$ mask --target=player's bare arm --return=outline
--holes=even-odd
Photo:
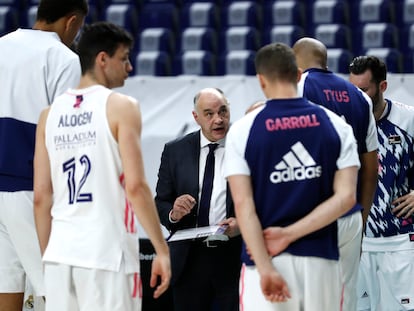
[[[291,243],[298,239],[324,227],[336,220],[352,208],[356,201],[356,190],[358,171],[358,167],[352,166],[336,171],[334,179],[334,183],[333,187],[334,193],[330,198],[320,204],[310,213],[306,216],[292,224],[284,228],[278,227],[269,227],[264,231],[264,235],[267,251],[271,256],[275,256],[281,252]]]
[[[235,212],[243,238],[252,255],[254,261],[261,278],[261,286],[263,294],[268,301],[275,302],[282,302],[290,298],[290,293],[286,282],[283,278],[273,266],[270,258],[265,247],[261,226],[255,210],[250,180],[249,176],[241,175],[228,176],[229,183],[235,207]]]
[[[360,203],[363,208],[362,214],[364,227],[369,214],[370,209],[372,205],[377,185],[378,173],[378,157],[376,151],[374,151],[365,153],[360,156],[361,167],[360,172],[360,192],[361,196],[360,199]]]
[[[141,224],[148,235],[153,245],[157,255],[153,262],[150,286],[155,286],[158,275],[161,279],[161,283],[157,287],[154,293],[154,297],[158,297],[168,288],[171,275],[169,254],[169,250],[162,234],[159,219],[150,189],[146,181],[141,148],[141,115],[138,103],[129,97],[118,93],[112,93],[108,100],[108,118],[114,138],[118,141],[124,172],[126,193]]]
[[[34,159],[34,209],[35,223],[40,246],[42,256],[43,255],[49,240],[52,219],[51,214],[51,210],[53,202],[53,192],[50,169],[49,158],[45,143],[45,125],[49,110],[47,107],[41,114],[38,123],[36,133],[36,139]]]

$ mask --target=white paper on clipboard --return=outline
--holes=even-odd
[[[179,230],[175,232],[167,238],[167,241],[170,242],[183,240],[190,239],[205,238],[209,238],[209,241],[211,236],[217,236],[217,240],[227,240],[228,238],[224,233],[229,225],[212,225],[214,226],[209,226],[193,228]]]

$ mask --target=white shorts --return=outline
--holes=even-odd
[[[340,261],[342,276],[342,281],[344,285],[344,292],[343,311],[355,311],[357,303],[357,293],[356,286],[358,278],[358,274],[360,258],[362,233],[362,216],[360,212],[356,212],[352,214],[341,218],[337,220],[338,230],[338,239],[340,258],[339,263]]]
[[[123,272],[117,272],[76,267],[61,264],[45,262],[45,269],[46,299],[46,311],[137,311],[141,310],[142,298],[142,290],[141,281],[138,273],[127,274]]]
[[[33,294],[33,290],[30,283],[26,280],[27,281],[24,295],[23,311],[44,311],[45,309],[45,302],[44,297],[36,296]]]
[[[242,265],[239,290],[240,294],[240,310],[247,311],[316,311],[337,311],[341,310],[342,293],[341,276],[338,262],[315,257],[308,257],[294,256],[284,253],[273,258],[272,262],[279,272],[285,279],[288,285],[290,291],[291,297],[287,302],[281,303],[271,303],[265,299],[260,286],[260,276],[255,266],[250,266]]]
[[[368,238],[364,237],[357,288],[358,302],[358,310],[384,311],[393,310],[414,310],[414,242],[410,240],[409,234],[404,234],[393,237],[377,238]]]
[[[0,192],[0,286],[0,293],[21,293],[25,291],[26,275],[34,290],[35,295],[44,296],[45,292],[43,283],[41,255],[36,231],[34,222],[33,201],[33,192],[27,191],[22,191],[18,192]]]

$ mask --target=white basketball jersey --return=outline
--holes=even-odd
[[[43,260],[81,267],[115,271],[119,271],[122,261],[128,273],[139,271],[138,248],[138,241],[135,216],[124,192],[121,160],[117,144],[111,132],[107,118],[107,100],[112,91],[102,86],[96,85],[82,90],[70,90],[58,97],[52,105],[46,123],[46,146],[49,154],[54,197],[52,212],[52,229],[50,239]]]

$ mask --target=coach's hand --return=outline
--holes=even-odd
[[[196,205],[196,201],[192,196],[188,194],[184,194],[176,198],[176,199],[174,203],[173,208],[170,213],[171,220],[176,221],[178,221],[182,219],[182,218],[190,213],[195,205]]]
[[[219,225],[226,225],[228,226],[225,232],[224,233],[231,238],[236,236],[240,235],[240,231],[235,217],[230,217],[220,222]]]

